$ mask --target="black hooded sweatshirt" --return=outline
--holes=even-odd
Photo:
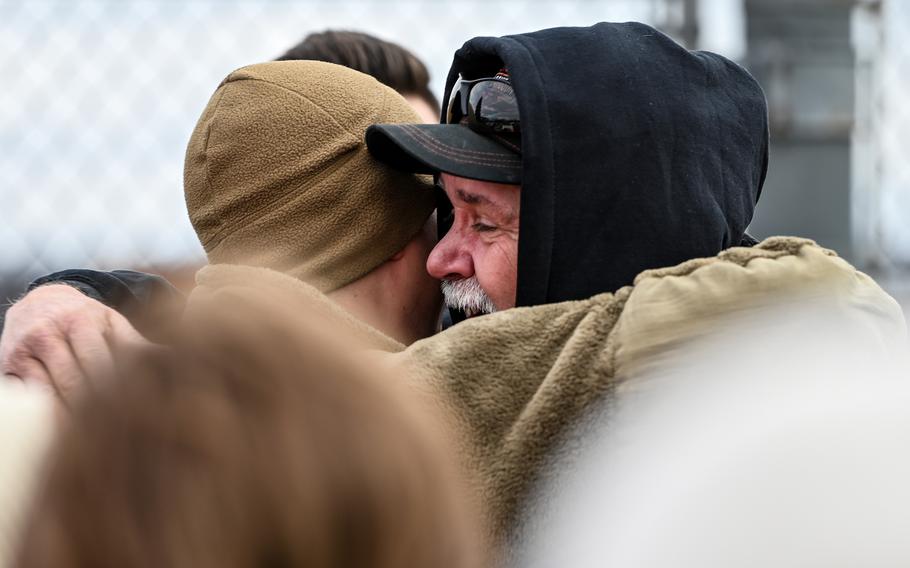
[[[743,243],[766,174],[768,159],[768,126],[766,100],[757,82],[742,67],[714,53],[687,50],[660,32],[641,23],[602,23],[586,28],[557,28],[499,38],[481,37],[470,40],[457,51],[447,81],[443,109],[459,73],[470,79],[493,75],[506,66],[517,96],[522,124],[522,180],[517,305],[526,306],[585,298],[629,284],[644,269],[675,265],[688,259],[713,256],[725,248]],[[125,313],[139,329],[151,327],[145,316],[155,317],[156,310],[135,308],[152,296],[147,289],[168,286],[163,280],[131,273],[127,279],[111,273],[82,270],[51,274],[34,284],[75,281],[81,289],[91,288],[92,296]]]
[[[585,298],[629,284],[644,269],[671,266],[692,258],[713,256],[723,249],[752,240],[745,235],[766,174],[768,159],[768,126],[766,100],[760,87],[746,70],[725,58],[709,52],[688,51],[654,28],[638,23],[602,23],[586,28],[557,28],[499,38],[483,37],[470,40],[457,52],[447,80],[444,109],[459,73],[469,79],[494,75],[502,66],[508,70],[516,94],[522,126],[522,176],[517,305],[526,306]]]

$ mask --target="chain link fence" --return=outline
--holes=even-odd
[[[600,20],[649,22],[691,45],[713,48],[730,45],[729,55],[749,63],[747,21],[757,8],[780,11],[782,20],[802,5],[825,3],[821,0],[469,0],[448,3],[441,0],[0,0],[0,218],[0,301],[17,294],[28,280],[47,272],[72,266],[145,268],[176,275],[204,259],[185,213],[182,192],[182,162],[186,141],[211,92],[225,75],[239,66],[275,58],[310,32],[328,29],[358,29],[404,45],[428,62],[435,92],[439,93],[454,50],[467,38],[478,35],[499,35],[561,25],[587,25]],[[910,88],[910,2],[904,0],[857,0],[850,35],[855,57],[855,109],[851,151],[850,229],[855,262],[873,267],[910,266],[910,225],[903,220],[910,211],[910,105],[905,104]]]
[[[472,35],[500,35],[559,25],[584,25],[603,20],[638,20],[659,24],[681,18],[678,0],[591,0],[549,1],[321,0],[299,1],[258,0],[104,0],[0,1],[0,173],[0,293],[7,297],[18,292],[28,279],[65,267],[154,267],[161,270],[199,264],[204,257],[185,213],[182,191],[182,163],[186,142],[204,105],[220,80],[236,67],[275,58],[310,32],[328,29],[357,29],[400,43],[425,59],[431,71],[434,91],[440,93],[454,50]]]

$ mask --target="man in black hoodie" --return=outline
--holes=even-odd
[[[449,305],[474,312],[581,299],[629,284],[641,271],[714,255],[730,246],[755,243],[745,232],[761,190],[768,164],[768,127],[766,101],[758,84],[743,68],[716,54],[686,50],[653,28],[637,23],[603,23],[587,28],[558,28],[520,35],[470,40],[456,53],[445,91],[443,125],[377,125],[368,130],[367,141],[373,155],[389,164],[409,171],[438,174],[446,199],[440,199],[440,212],[454,213],[441,228],[441,240],[427,264],[431,274],[445,280]]]
[[[502,69],[495,76],[472,80],[459,80],[453,91],[444,121],[448,128],[419,129],[414,125],[376,125],[367,130],[367,141],[373,155],[396,168],[438,174],[440,239],[427,261],[428,273],[441,281],[447,305],[470,316],[514,307],[516,297],[518,241],[520,218],[521,128],[517,105],[507,70]]]

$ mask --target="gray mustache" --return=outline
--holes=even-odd
[[[441,287],[446,305],[451,308],[462,310],[469,316],[492,313],[496,311],[495,305],[482,288],[475,277],[465,279],[453,280],[442,280]]]

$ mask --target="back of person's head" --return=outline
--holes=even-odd
[[[430,76],[426,66],[415,54],[399,45],[362,32],[334,30],[328,30],[323,32],[312,33],[275,60],[316,60],[342,65],[372,76],[403,95],[412,95],[427,103],[430,107],[438,112],[439,103],[429,87]]]
[[[463,509],[464,500],[437,439],[435,425],[425,419],[405,393],[391,388],[389,378],[366,372],[305,326],[268,312],[224,307],[217,314],[205,309],[184,326],[172,348],[115,347],[116,373],[96,378],[75,404],[52,454],[40,494],[32,510],[17,564],[24,567],[100,567],[109,566],[193,568],[266,567],[475,567],[478,547]]]
[[[400,95],[365,74],[338,65],[314,61],[278,61],[239,68],[222,81],[203,112],[189,142],[185,159],[184,188],[189,217],[211,263],[247,264],[281,271],[329,293],[361,278],[401,251],[423,229],[435,206],[430,178],[397,171],[371,157],[364,142],[365,129],[376,122],[419,123],[416,113]]]

